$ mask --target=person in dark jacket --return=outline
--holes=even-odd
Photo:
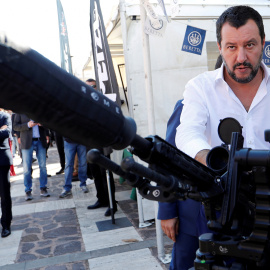
[[[26,196],[26,200],[32,200],[32,179],[31,175],[32,171],[33,151],[35,150],[39,165],[40,171],[40,196],[45,197],[49,197],[50,195],[47,190],[47,181],[46,156],[46,150],[47,142],[49,139],[48,135],[48,131],[40,124],[35,122],[25,115],[23,114],[16,114],[14,120],[14,131],[20,131],[20,139],[22,152],[24,175],[24,181]]]
[[[2,213],[1,220],[2,229],[1,236],[6,237],[12,233],[10,228],[12,219],[12,204],[10,190],[10,166],[13,162],[12,161],[12,157],[8,140],[11,133],[12,126],[11,122],[11,118],[9,114],[4,112],[5,111],[0,111],[0,186],[1,208]]]
[[[107,216],[111,216],[111,210],[109,206],[110,205],[109,200],[109,196],[107,178],[105,169],[96,164],[89,164],[89,166],[92,176],[94,179],[96,189],[97,193],[96,192],[97,201],[92,205],[90,205],[86,208],[90,210],[95,209],[102,207],[108,207],[104,215]],[[113,208],[112,209],[114,215],[117,210],[117,202],[115,199],[115,185],[113,175],[111,171],[108,171],[108,180],[109,180],[112,199]],[[107,148],[100,149],[99,148],[100,152],[110,159],[110,154],[113,152],[111,147],[105,147]],[[96,85],[96,81],[93,79],[88,79],[85,83],[97,90]]]

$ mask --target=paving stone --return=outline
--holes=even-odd
[[[21,216],[17,216],[13,217],[13,221],[16,221],[17,224],[29,223],[29,220],[30,216],[28,215],[25,215]]]
[[[47,240],[45,241],[41,241],[37,243],[37,246],[42,247],[47,245],[48,246],[52,244],[52,240]]]
[[[50,266],[45,268],[45,270],[67,270],[68,268],[66,266],[62,265],[63,266],[59,265],[61,266]]]
[[[58,224],[50,224],[48,225],[43,227],[43,230],[47,231],[48,230],[54,229],[54,228],[58,227]]]
[[[48,211],[44,213],[44,217],[51,217],[48,219],[43,221],[42,215],[30,214],[24,215],[14,221],[12,227],[16,225],[16,221],[28,219],[29,227],[24,230],[18,250],[16,262],[19,262],[44,258],[54,256],[77,252],[81,252],[85,251],[76,213],[76,209],[59,209],[61,210]],[[34,256],[26,256],[27,249]],[[71,222],[65,217],[74,218]],[[66,220],[62,222],[57,222],[54,220],[62,220]],[[68,270],[72,270],[71,265],[69,265]],[[68,224],[63,226],[65,222]]]
[[[29,252],[33,247],[34,247],[36,246],[32,243],[24,243],[22,246],[22,252],[25,253]]]
[[[57,265],[53,265],[45,267],[38,268],[32,269],[35,270],[90,270],[89,268],[89,264],[87,260],[85,261],[78,262],[72,263],[61,264]]]
[[[25,229],[25,232],[28,233],[40,233],[40,229],[36,227],[31,227],[33,228],[29,228]]]
[[[40,220],[35,222],[36,223],[37,223],[41,225],[46,225],[51,224],[51,220],[47,220],[41,221]]]
[[[124,270],[128,269],[133,270],[151,270],[155,269],[158,270],[162,270],[159,262],[155,258],[151,256],[149,249],[140,249],[142,250],[131,251],[119,254],[115,254],[113,255],[90,259],[89,261],[90,269],[93,270]]]
[[[27,235],[22,237],[21,241],[24,242],[30,242],[37,241],[40,239],[36,236],[38,235],[30,234],[32,235]]]
[[[56,229],[44,232],[43,235],[45,239],[58,237],[61,236],[71,235],[75,235],[79,232],[78,231],[77,227],[59,227],[61,228],[56,228]]]
[[[12,226],[12,230],[23,230],[29,227],[29,223],[19,224],[13,224],[15,223],[13,220]]]
[[[27,254],[24,253],[19,255],[19,259],[16,260],[16,262],[22,262],[32,260],[34,260],[38,258],[33,254]]]
[[[75,236],[73,237],[62,237],[56,240],[55,242],[66,242],[74,240],[78,240],[81,238],[79,236]]]
[[[45,256],[50,254],[51,250],[51,248],[50,247],[46,247],[48,248],[38,249],[36,251],[37,253]]]
[[[74,263],[76,264],[72,265],[72,270],[85,270],[86,269],[84,265],[82,264],[84,263]]]
[[[61,224],[63,226],[69,226],[77,224],[77,218],[72,219],[74,220],[70,220],[62,221]]]
[[[164,248],[164,253],[167,254],[171,254],[173,246],[173,244],[169,245],[165,245]],[[158,257],[158,252],[156,247],[152,247],[154,248],[150,248],[150,250],[153,255],[153,256]],[[169,269],[170,265],[170,263],[166,263],[168,264],[164,264],[162,265],[163,269]]]
[[[57,222],[69,221],[73,220],[77,218],[74,212],[69,210],[70,209],[66,210],[66,208],[61,214],[54,217],[54,220]]]
[[[60,245],[55,248],[54,254],[55,256],[64,254],[69,253],[71,253],[81,251],[81,243],[78,241],[72,241],[65,244],[61,245]]]
[[[53,217],[54,213],[53,213],[49,211],[47,212],[38,212],[33,214],[33,216],[35,219],[46,220],[47,220]]]

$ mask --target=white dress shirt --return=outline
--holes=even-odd
[[[247,112],[242,104],[228,85],[224,80],[223,71],[224,65],[219,69],[201,74],[188,82],[185,89],[183,105],[184,105],[180,120],[181,124],[178,126],[175,141],[178,148],[193,158],[195,157],[198,152],[204,149],[210,149],[223,144],[218,135],[218,126],[221,120],[228,117],[235,118],[243,128],[241,133],[244,137],[244,148],[261,149],[270,149],[270,143],[264,141],[264,131],[270,128],[270,82],[269,78],[270,74],[270,69],[262,62],[261,66],[264,70],[264,78],[253,100],[248,112]]]

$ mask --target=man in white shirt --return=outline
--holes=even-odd
[[[269,143],[264,141],[264,130],[270,128],[270,118],[268,117],[270,97],[270,89],[269,70],[262,61],[263,48],[265,43],[265,37],[262,19],[260,15],[250,7],[240,6],[228,9],[217,21],[217,30],[218,46],[223,60],[223,64],[220,69],[210,72],[203,73],[192,80],[187,84],[184,94],[184,107],[181,117],[181,125],[177,128],[176,141],[177,147],[192,157],[206,165],[206,156],[210,149],[222,143],[218,136],[218,125],[221,119],[228,117],[233,117],[240,123],[243,128],[242,133],[244,137],[244,147],[249,147],[255,149],[269,149]],[[248,14],[254,13],[253,17]],[[259,20],[257,23],[255,19]]]
[[[269,107],[270,101],[270,89],[269,70],[262,61],[262,55],[265,42],[265,36],[262,18],[258,12],[251,8],[246,6],[234,6],[226,10],[219,18],[216,23],[217,43],[223,62],[221,68],[214,71],[204,73],[191,80],[186,86],[184,94],[183,109],[180,120],[181,123],[177,129],[175,142],[177,147],[184,152],[202,163],[206,165],[206,157],[210,149],[222,143],[218,135],[218,126],[221,120],[228,117],[233,117],[240,123],[243,128],[242,133],[244,137],[244,147],[249,147],[255,149],[270,149],[270,144],[264,141],[264,129],[270,129]],[[188,243],[180,243],[174,236],[178,234],[177,227],[178,222],[176,218],[161,221],[162,228],[167,235],[176,242],[176,246],[190,245]],[[195,254],[179,259],[183,256],[178,251],[176,260],[173,265],[171,264],[170,270],[185,270],[189,268],[177,262],[185,260],[192,264],[192,257],[195,258]]]

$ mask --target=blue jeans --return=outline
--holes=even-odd
[[[80,181],[80,187],[85,186],[86,186],[87,174],[87,168],[86,151],[86,147],[82,145],[75,143],[70,143],[66,141],[64,141],[65,160],[66,164],[65,169],[65,185],[63,186],[66,191],[70,191],[72,188],[72,179],[74,168],[74,161],[76,152],[77,152],[79,165],[78,168],[78,177]]]
[[[16,150],[19,150],[18,141],[17,137],[15,136],[13,137],[12,146],[12,150],[13,158],[15,156]]]
[[[32,166],[33,152],[35,149],[40,171],[40,188],[42,188],[46,187],[47,183],[47,179],[46,160],[46,150],[42,145],[41,141],[34,141],[33,140],[32,145],[29,149],[22,149],[23,168],[24,172],[24,178],[25,192],[32,191],[32,178],[31,173]]]

